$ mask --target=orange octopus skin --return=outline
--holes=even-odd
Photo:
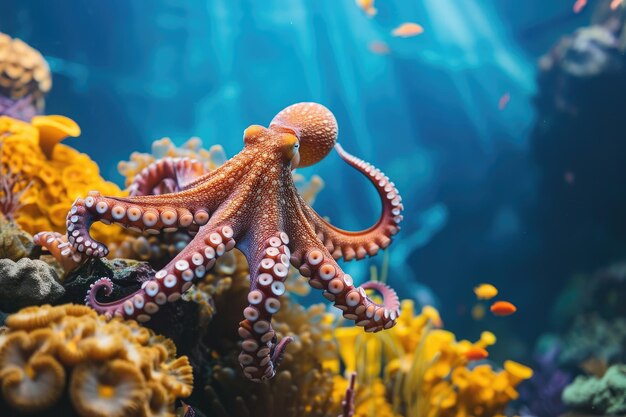
[[[215,264],[216,258],[235,247],[244,253],[250,265],[250,291],[239,329],[243,342],[239,359],[245,375],[255,382],[273,377],[290,338],[283,338],[279,343],[270,322],[280,307],[279,297],[285,292],[285,281],[290,263],[308,278],[312,287],[323,291],[323,295],[342,311],[344,317],[371,332],[393,327],[399,314],[399,301],[394,291],[381,283],[370,282],[357,287],[350,276],[342,271],[335,259],[342,257],[347,260],[373,255],[390,244],[392,236],[398,232],[403,206],[397,190],[384,174],[369,164],[347,153],[336,143],[338,128],[334,115],[324,106],[314,103],[299,103],[282,110],[272,121],[269,128],[253,125],[244,130],[244,150],[218,168],[201,176],[194,161],[164,160],[138,174],[133,196],[126,198],[103,197],[95,191],[75,202],[67,217],[68,240],[73,252],[85,257],[107,256],[107,248],[89,236],[89,228],[94,221],[115,222],[132,229],[153,233],[181,228],[196,234],[186,248],[135,293],[114,302],[102,303],[95,298],[101,288],[109,296],[113,286],[107,278],[97,281],[87,295],[86,302],[98,312],[111,316],[121,316],[146,322],[167,302],[174,302]],[[334,148],[346,162],[364,174],[375,185],[383,204],[382,214],[375,226],[360,232],[348,232],[332,226],[318,215],[299,195],[293,182],[291,170],[299,166],[311,165],[323,159]],[[169,194],[148,195],[160,179],[167,178],[173,181],[168,187]],[[384,298],[381,304],[374,303],[366,294],[365,289],[377,289]]]

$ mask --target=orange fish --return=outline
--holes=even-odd
[[[489,353],[484,348],[477,346],[472,346],[469,350],[464,353],[464,355],[468,360],[473,361],[486,359],[489,355]]]
[[[384,55],[390,53],[390,50],[388,46],[385,42],[379,41],[372,41],[369,45],[369,50],[374,53],[381,55]]]
[[[611,10],[615,10],[622,5],[623,1],[624,0],[613,0],[610,5]]]
[[[573,6],[573,9],[574,13],[580,13],[584,8],[587,4],[587,0],[576,0],[576,1]]]
[[[409,23],[404,23],[392,31],[393,36],[406,38],[416,36],[421,34],[424,32],[424,28],[420,25],[415,23],[407,22]]]
[[[517,307],[511,303],[507,301],[497,301],[491,305],[490,310],[494,315],[501,316],[507,316],[512,314],[516,312]]]
[[[500,98],[498,106],[499,110],[504,110],[508,104],[511,98],[510,93],[507,92]]]
[[[374,6],[374,0],[356,0],[356,4],[369,16],[372,17],[376,15],[377,14],[377,10]]]

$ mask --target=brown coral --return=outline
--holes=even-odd
[[[40,53],[19,39],[13,39],[8,35],[0,33],[0,94],[11,99],[16,100],[21,99],[27,96],[31,96],[36,107],[40,110],[44,107],[43,97],[50,90],[52,83],[50,71],[47,63]]]
[[[58,345],[58,341],[50,329],[40,329],[29,334],[20,330],[7,336],[0,349],[0,378],[3,396],[9,405],[22,412],[34,412],[50,407],[61,397],[65,384],[65,370],[49,353]]]
[[[108,362],[100,363],[85,362],[76,367],[73,372],[70,383],[70,394],[73,405],[81,416],[100,417],[128,417],[141,416],[148,393],[143,375],[133,364],[119,359]]]
[[[175,348],[169,339],[159,336],[133,322],[127,322],[117,319],[108,321],[84,306],[72,305],[48,306],[26,308],[6,319],[8,330],[0,335],[0,384],[3,398],[11,407],[23,412],[47,410],[56,406],[64,390],[66,372],[69,376],[69,397],[72,406],[81,417],[104,416],[172,416],[175,398],[190,396],[193,385],[192,369],[186,357],[177,357]]]

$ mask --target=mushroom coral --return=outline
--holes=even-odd
[[[177,357],[175,348],[169,339],[159,336],[133,322],[116,319],[108,321],[85,306],[68,304],[59,306],[29,307],[9,316],[6,321],[7,331],[0,336],[0,385],[3,399],[11,408],[24,413],[44,412],[66,399],[74,411],[81,417],[150,416],[173,416],[175,399],[190,396],[193,386],[193,374],[186,356]],[[66,374],[70,382],[66,388]]]
[[[416,316],[412,300],[404,300],[396,327],[380,334],[365,334],[348,327],[339,327],[334,331],[340,350],[340,354],[347,371],[356,371],[361,384],[375,391],[377,385],[386,388],[383,397],[390,398],[393,412],[405,417],[502,416],[508,403],[518,397],[516,385],[532,376],[532,369],[512,361],[505,361],[503,370],[496,370],[490,363],[474,361],[470,352],[482,351],[496,342],[495,337],[491,332],[483,332],[480,339],[473,343],[466,340],[457,341],[453,333],[440,329],[433,328],[432,320],[433,314],[432,307]],[[379,405],[367,406],[367,402],[376,402],[376,395],[369,394],[362,406],[363,416],[378,415]],[[356,403],[358,416],[359,393],[357,389]]]
[[[105,180],[99,175],[99,166],[86,155],[58,142],[69,135],[76,136],[81,131],[73,120],[60,116],[36,116],[31,123],[24,122],[5,116],[0,116],[0,144],[2,151],[0,162],[2,169],[0,176],[10,173],[20,176],[25,184],[30,184],[20,198],[21,207],[14,219],[30,235],[43,230],[65,233],[65,218],[73,202],[76,198],[96,189],[111,196],[123,196],[123,192],[118,186]],[[108,244],[118,242],[123,238],[124,234],[118,227],[109,228],[94,224],[96,237]]]

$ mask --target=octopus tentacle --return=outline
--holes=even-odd
[[[323,296],[333,302],[336,307],[342,310],[344,318],[355,321],[356,325],[364,327],[366,332],[376,332],[394,326],[399,313],[399,300],[394,290],[379,282],[367,282],[359,287],[355,287],[351,276],[344,273],[329,253],[325,248],[315,248],[308,251],[299,265],[299,272],[306,277],[310,277],[309,283],[313,288],[324,290]],[[366,294],[365,289],[374,289],[380,292],[384,301],[380,305],[371,300]]]
[[[382,202],[382,212],[376,224],[365,230],[354,232],[342,230],[332,225],[325,220],[308,205],[303,205],[309,220],[313,225],[320,240],[336,260],[343,257],[347,261],[354,259],[364,259],[367,255],[374,256],[381,248],[385,248],[391,243],[391,239],[400,229],[399,223],[403,220],[402,214],[403,208],[402,199],[394,185],[384,173],[368,163],[346,152],[340,145],[336,143],[335,148],[342,159],[355,168],[368,178],[377,190]]]
[[[33,240],[35,244],[41,246],[49,252],[60,264],[63,269],[66,273],[70,272],[82,264],[82,262],[86,260],[86,256],[83,254],[77,253],[69,243],[66,235],[55,232],[41,232],[34,235]]]
[[[256,269],[250,268],[252,274],[250,291],[248,295],[249,304],[244,310],[244,320],[240,322],[239,333],[243,339],[242,346],[242,351],[238,358],[246,377],[254,381],[259,381],[272,378],[275,374],[287,345],[292,341],[292,337],[285,337],[278,343],[271,323],[272,315],[279,311],[280,305],[279,297],[285,292],[285,286],[283,282],[287,277],[289,269],[290,250],[287,245],[289,240],[286,234],[282,232],[266,240],[262,249],[262,259],[256,264]]]
[[[99,313],[111,316],[119,316],[144,322],[150,320],[150,316],[158,312],[161,306],[169,302],[176,302],[191,286],[194,279],[203,277],[208,269],[213,267],[218,257],[235,247],[232,228],[228,226],[221,226],[212,229],[208,232],[197,235],[188,246],[162,269],[157,272],[152,280],[144,282],[139,290],[119,300],[108,303],[101,303],[95,298],[100,289],[104,289],[105,295],[110,295],[112,291],[112,282],[107,278],[103,278],[95,282],[87,294],[85,302]]]
[[[107,224],[114,222],[137,232],[159,233],[159,231],[175,231],[181,228],[194,228],[205,225],[209,220],[209,210],[202,208],[194,209],[191,202],[186,209],[184,202],[179,203],[173,199],[168,199],[166,195],[122,198],[103,197],[97,192],[90,192],[85,199],[77,199],[68,214],[66,223],[68,239],[77,252],[93,257],[105,257],[108,253],[108,248],[102,243],[97,241],[91,237],[89,231],[91,224],[95,221],[100,221]]]
[[[191,183],[205,173],[205,170],[202,162],[189,158],[165,158],[152,163],[135,176],[129,187],[130,196],[134,196],[157,195],[176,192],[183,190]]]

